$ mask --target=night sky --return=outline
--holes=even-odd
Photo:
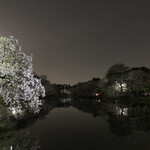
[[[0,36],[6,36],[8,37],[12,35],[17,38],[22,46],[23,51],[28,54],[32,53],[34,57],[33,58],[35,72],[42,75],[42,74],[47,75],[48,79],[53,83],[61,83],[74,84],[80,81],[87,81],[94,77],[100,77],[104,76],[108,68],[116,63],[123,63],[131,67],[150,66],[150,0],[0,0]]]

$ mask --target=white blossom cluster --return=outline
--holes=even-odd
[[[33,55],[29,56],[22,52],[21,47],[16,39],[12,37],[9,38],[5,37],[1,37],[0,40],[0,94],[2,97],[7,106],[9,106],[12,111],[16,113],[19,113],[27,109],[34,112],[35,113],[40,111],[40,107],[42,104],[41,100],[38,98],[46,96],[45,95],[45,90],[41,83],[41,80],[34,77],[33,67],[32,60],[32,56]]]

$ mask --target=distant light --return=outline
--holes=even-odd
[[[96,96],[99,96],[98,92],[97,94],[96,92]]]
[[[99,104],[101,101],[102,100],[98,100]]]

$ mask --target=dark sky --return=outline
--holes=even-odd
[[[131,67],[135,66],[138,67],[143,66],[150,67],[150,0],[0,0],[0,36],[8,36],[12,35],[18,39],[19,39],[23,51],[28,54],[32,53],[34,57],[34,69],[39,74],[45,74],[52,83],[68,83],[73,84],[81,81],[85,81],[95,77],[102,77],[110,66],[116,63],[120,63],[121,62]]]

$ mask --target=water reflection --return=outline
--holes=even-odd
[[[30,135],[29,130],[28,128],[24,129],[17,129],[17,123],[13,117],[12,119],[11,113],[9,113],[8,109],[4,108],[6,107],[1,107],[0,110],[0,132],[1,130],[0,139],[0,149],[5,150],[31,150],[31,149],[35,150],[39,148],[38,139]]]
[[[80,111],[82,116],[82,112],[94,117],[95,118],[102,118],[106,124],[112,134],[118,137],[126,137],[130,135],[135,131],[150,131],[150,103],[128,103],[108,102],[98,99],[79,99],[61,98],[57,98],[49,99],[45,100],[45,104],[44,104],[40,114],[26,114],[24,118],[16,119],[11,116],[7,110],[3,106],[0,110],[0,128],[1,132],[0,137],[0,149],[25,150],[34,150],[39,149],[41,144],[36,136],[34,136],[30,133],[30,129],[37,121],[42,120],[44,121],[47,115],[52,113],[50,112],[55,109],[64,108],[62,109],[68,108],[72,109],[73,107]],[[68,114],[71,118],[72,114]],[[76,126],[74,126],[74,130],[76,130]],[[73,121],[76,118],[72,117]],[[64,119],[67,116],[63,116]],[[46,131],[49,128],[45,128]]]
[[[7,131],[3,133],[0,137],[0,148],[3,150],[10,150],[8,149],[13,150],[36,150],[40,148],[38,138],[31,136],[30,131],[29,133],[29,129],[23,129],[21,130]]]
[[[35,137],[30,134],[30,127],[39,119],[44,119],[44,116],[50,112],[53,108],[57,107],[57,102],[59,101],[51,99],[53,100],[49,101],[45,101],[45,105],[42,107],[41,112],[40,114],[32,114],[26,113],[23,118],[21,116],[20,118],[13,116],[13,115],[10,110],[5,107],[1,106],[0,109],[0,134],[0,149],[5,150],[36,150],[40,148],[38,137]]]
[[[129,105],[123,103],[117,104],[119,103],[106,103],[104,102],[98,103],[99,101],[98,100],[84,99],[77,99],[79,100],[74,100],[72,101],[72,105],[77,108],[81,111],[92,114],[94,118],[95,117],[101,117],[107,121],[109,128],[112,133],[119,137],[123,137],[129,135],[134,131],[141,130],[146,131],[150,130],[150,103],[145,103],[141,104],[135,103]]]
[[[98,99],[79,99],[81,98],[75,99],[71,99],[65,98],[67,99],[60,99],[57,104],[56,107],[63,107],[63,108],[72,106],[76,108],[80,111],[87,113],[92,114],[93,117],[102,117],[108,124],[108,126],[111,132],[115,134],[116,136],[121,137],[127,136],[131,134],[134,131],[142,130],[143,131],[148,131],[150,128],[150,103],[131,103],[127,103],[127,104],[123,102],[119,103],[118,102],[112,103],[107,102],[107,103]]]

